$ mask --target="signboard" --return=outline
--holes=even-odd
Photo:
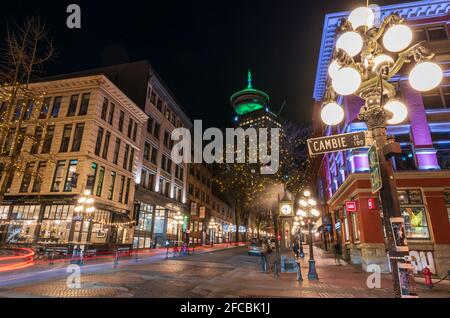
[[[345,203],[346,211],[349,212],[357,212],[357,206],[356,201],[348,201],[346,202]]]
[[[371,185],[372,189],[372,193],[376,193],[378,191],[382,188],[382,182],[381,178],[379,161],[378,156],[376,145],[375,141],[372,146],[370,148],[368,152],[369,169],[370,175]]]
[[[368,206],[369,210],[376,210],[378,209],[377,205],[376,200],[375,198],[369,198],[368,201]]]
[[[368,147],[372,142],[371,135],[369,131],[362,131],[358,132],[343,134],[322,137],[309,139],[307,140],[308,148],[310,156],[313,156],[321,154],[357,148]]]

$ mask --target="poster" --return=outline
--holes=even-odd
[[[414,278],[413,273],[413,269],[411,264],[403,263],[398,262],[400,263],[397,263],[399,279],[401,296],[403,298],[418,298],[418,296],[416,290]]]
[[[401,216],[397,218],[390,218],[391,226],[395,244],[396,248],[396,251],[401,252],[408,252],[408,247],[406,238],[406,234],[404,224],[404,220]]]

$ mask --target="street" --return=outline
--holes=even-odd
[[[244,246],[225,249],[219,249],[188,256],[165,259],[165,253],[139,258],[138,263],[132,258],[120,261],[116,269],[110,261],[83,265],[81,271],[81,288],[68,288],[66,282],[68,276],[65,272],[65,266],[59,265],[55,268],[34,267],[22,272],[6,273],[0,274],[0,297],[117,297],[121,298],[136,297],[140,298],[167,297],[192,298],[237,297],[281,297],[308,298],[312,297],[325,298],[393,298],[390,275],[381,274],[381,289],[369,289],[366,285],[366,280],[369,275],[353,265],[335,266],[332,256],[316,248],[316,258],[319,281],[309,282],[307,278],[307,254],[302,263],[303,282],[296,282],[296,273],[283,273],[277,278],[270,273],[260,273],[259,262],[260,258],[256,256],[248,256]],[[429,291],[418,279],[418,290],[420,297],[431,297],[450,298],[449,280],[437,284],[433,291]]]

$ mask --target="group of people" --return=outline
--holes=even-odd
[[[337,242],[333,245],[334,258],[335,262],[336,265],[341,266],[341,259],[342,249],[340,244],[339,241],[335,241]],[[300,258],[299,257],[303,258],[304,256],[303,251],[300,247],[300,244],[298,239],[294,239],[293,242],[293,251],[296,259]]]

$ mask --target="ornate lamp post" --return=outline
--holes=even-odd
[[[93,197],[91,195],[91,191],[89,190],[84,190],[83,194],[81,194],[78,200],[78,203],[74,210],[80,217],[91,220],[95,211],[95,209],[94,205],[95,201]]]
[[[174,219],[177,225],[177,234],[176,236],[177,246],[179,245],[180,229],[181,229],[180,226],[184,223],[183,218],[183,217],[180,211],[178,211],[174,217]]]
[[[299,219],[299,227],[306,225],[309,235],[309,256],[310,254],[309,265],[308,278],[311,280],[317,280],[318,276],[316,270],[313,250],[312,229],[316,220],[320,216],[320,212],[316,208],[317,202],[311,198],[311,193],[307,190],[303,192],[303,197],[299,201],[300,209],[295,213]]]
[[[337,102],[337,96],[357,95],[365,101],[357,117],[365,122],[375,142],[379,163],[382,187],[379,193],[382,204],[384,223],[392,272],[395,297],[408,296],[415,296],[415,283],[410,271],[403,270],[410,267],[409,253],[406,241],[396,242],[393,230],[400,232],[404,231],[393,170],[390,157],[400,152],[400,145],[386,135],[386,126],[398,124],[407,118],[407,107],[396,98],[396,89],[389,81],[401,70],[406,63],[416,63],[408,75],[410,86],[419,91],[426,91],[434,88],[442,81],[443,73],[438,65],[430,61],[434,56],[424,46],[422,42],[410,46],[413,37],[411,29],[401,23],[405,21],[396,13],[390,15],[383,20],[379,27],[374,27],[375,15],[369,7],[363,7],[354,10],[341,24],[333,58],[329,68],[330,83],[327,89],[321,115],[323,122],[328,125],[337,125],[344,119],[344,110]],[[401,284],[399,277],[399,268],[403,269]]]
[[[209,229],[211,234],[211,245],[214,245],[214,241],[215,231],[217,229],[218,225],[213,218],[211,218],[209,223],[208,226]]]

